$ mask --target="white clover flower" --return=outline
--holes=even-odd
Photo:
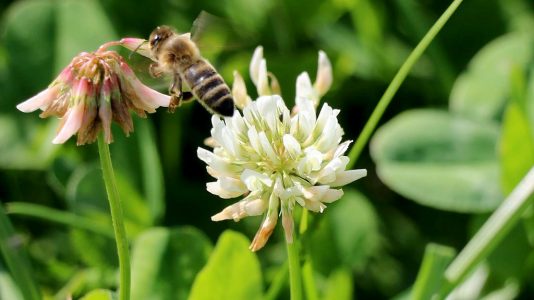
[[[254,252],[264,246],[275,227],[280,212],[287,242],[292,242],[293,226],[292,210],[296,204],[315,212],[323,212],[327,204],[338,199],[344,194],[340,187],[366,176],[366,170],[345,170],[350,158],[344,155],[351,141],[342,142],[343,131],[336,118],[340,110],[333,109],[325,103],[317,116],[316,111],[320,96],[324,95],[332,82],[332,73],[330,64],[325,54],[320,51],[319,68],[316,83],[312,85],[307,73],[301,74],[297,80],[297,108],[291,113],[280,96],[275,94],[277,82],[273,75],[267,72],[265,60],[260,46],[255,52],[250,67],[251,76],[260,96],[254,101],[250,100],[241,77],[236,73],[233,91],[237,106],[242,108],[242,114],[238,111],[231,117],[212,116],[213,127],[211,131],[213,151],[198,148],[198,157],[206,163],[208,173],[218,180],[207,184],[207,191],[226,199],[245,196],[243,199],[225,209],[211,218],[215,221],[230,219],[237,221],[245,217],[265,214],[264,219],[250,247]]]

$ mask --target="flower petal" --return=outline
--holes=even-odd
[[[266,209],[266,201],[260,198],[261,199],[252,199],[254,200],[246,199],[242,200],[234,204],[227,207],[222,211],[211,217],[212,221],[219,221],[231,219],[238,221],[243,218],[249,216],[255,216],[260,215],[264,213]]]
[[[32,112],[38,109],[45,110],[52,101],[58,97],[59,88],[58,84],[48,88],[42,91],[36,95],[25,101],[17,105],[17,109],[25,113]]]
[[[84,112],[84,103],[80,103],[72,107],[68,110],[66,115],[64,123],[60,126],[60,130],[52,142],[54,144],[62,144],[77,132],[80,128],[82,123]]]
[[[272,181],[267,175],[249,169],[245,169],[241,175],[241,179],[247,187],[248,191],[255,191],[262,190],[264,186],[271,187],[273,182]]]
[[[224,199],[228,199],[237,197],[242,195],[248,191],[246,186],[241,180],[229,177],[221,177],[215,182],[211,182],[207,183],[207,190],[211,193],[219,196]]]
[[[261,61],[263,60],[263,48],[262,46],[258,46],[255,50],[251,60],[249,71],[250,73],[250,77],[253,82],[257,87],[258,85]]]
[[[239,72],[235,71],[234,70],[233,76],[234,74],[234,79],[232,87],[232,95],[234,99],[235,104],[238,108],[243,109],[248,104],[252,101],[248,95],[245,83]]]
[[[120,40],[121,45],[126,48],[148,58],[152,58],[151,51],[150,52],[148,41],[143,39],[135,38],[124,38]]]
[[[296,86],[296,95],[295,104],[298,110],[302,107],[308,106],[310,102],[313,107],[317,107],[318,103],[318,98],[315,91],[312,86],[310,78],[307,72],[303,72],[297,77]]]
[[[330,183],[330,186],[335,187],[342,186],[364,177],[368,174],[366,169],[357,169],[355,170],[349,170],[341,172],[337,174],[336,175],[336,180]]]
[[[319,51],[318,68],[316,78],[314,85],[314,89],[318,94],[320,98],[329,90],[331,86],[333,81],[332,68],[331,64],[325,52],[321,50]]]
[[[302,151],[301,147],[297,140],[291,135],[286,133],[283,137],[283,143],[286,151],[292,160],[296,159],[301,155]]]

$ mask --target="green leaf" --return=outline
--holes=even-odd
[[[33,278],[33,275],[26,251],[21,243],[20,237],[16,236],[15,232],[11,223],[4,210],[2,205],[0,205],[0,250],[1,258],[4,260],[12,275],[15,283],[19,288],[21,293],[25,299],[32,300],[40,299],[40,292]]]
[[[308,245],[304,246],[311,252],[313,259],[314,267],[324,274],[328,274],[334,270],[338,265],[347,265],[358,270],[363,270],[369,258],[379,250],[381,237],[378,227],[378,218],[374,209],[367,198],[355,190],[347,189],[344,196],[335,203],[329,206],[317,229],[313,233]],[[329,247],[324,247],[324,245],[332,245]],[[333,256],[332,250],[335,251]]]
[[[190,300],[212,299],[233,299],[237,300],[262,299],[262,276],[259,262],[255,254],[248,249],[249,242],[248,239],[239,233],[227,230],[221,235],[213,252],[211,255],[207,264],[197,276],[194,283],[191,291]]]
[[[86,0],[65,0],[61,1],[54,1],[55,5],[55,60],[55,70],[57,74],[71,61],[74,56],[83,51],[93,51],[97,49],[99,45],[117,38],[110,21],[107,17],[105,12],[98,1]]]
[[[497,125],[489,121],[477,121],[435,110],[412,110],[400,114],[379,129],[371,142],[371,154],[377,166],[377,172],[381,180],[392,189],[400,194],[421,204],[440,209],[461,212],[483,212],[493,210],[502,200],[499,184],[499,167],[495,150],[499,132]]]
[[[24,299],[21,292],[9,274],[3,270],[1,263],[0,265],[0,299],[20,300]]]
[[[111,219],[108,202],[101,171],[96,165],[82,165],[74,171],[68,183],[66,197],[71,211],[76,214],[90,219],[100,227],[111,227]],[[70,234],[73,245],[84,262],[91,266],[108,268],[117,266],[116,248],[115,243],[110,242],[109,237],[96,235],[82,230],[72,229]],[[151,225],[151,216],[146,204],[130,181],[126,180],[119,171],[115,173],[123,211],[126,229],[129,238],[133,238]]]
[[[471,61],[468,70],[459,76],[454,85],[450,95],[450,109],[453,113],[465,116],[486,119],[497,119],[501,114],[510,89],[509,82],[510,72],[513,65],[524,67],[530,62],[533,54],[532,37],[529,33],[516,32],[508,34],[498,38],[488,44],[481,50],[477,54]]]
[[[39,120],[33,120],[29,118],[19,119],[9,115],[4,114],[0,114],[0,145],[0,168],[7,169],[45,169],[51,162],[59,147],[50,143],[55,134],[56,122],[50,122]]]
[[[352,274],[349,270],[343,269],[336,269],[329,277],[327,283],[327,289],[323,299],[328,300],[348,300],[353,299],[353,281]]]
[[[155,221],[161,218],[165,210],[164,185],[163,173],[154,135],[154,130],[151,123],[144,120],[141,122],[136,122],[136,124],[140,154],[140,158],[142,167],[142,173],[143,185],[145,197],[153,219]]]
[[[195,276],[206,263],[212,248],[210,241],[201,231],[192,227],[172,228],[152,228],[139,235],[134,244],[132,254],[132,300],[153,299],[187,299]]]
[[[90,292],[80,299],[83,300],[114,300],[118,299],[117,295],[113,292],[109,290],[102,289],[98,289]]]
[[[518,89],[522,90],[513,93],[513,100],[508,105],[505,112],[503,120],[500,144],[501,174],[501,184],[503,188],[503,192],[506,194],[510,193],[517,184],[525,175],[534,163],[534,139],[525,110],[524,94],[525,88],[524,84],[519,83]],[[518,77],[516,81],[524,82],[524,74],[522,79]]]
[[[108,203],[101,171],[96,165],[85,166],[81,165],[72,175],[67,186],[67,199],[72,210],[78,214],[92,217],[96,220],[111,222],[109,218],[109,203]],[[121,199],[127,231],[129,236],[133,237],[143,230],[149,227],[152,223],[151,217],[146,203],[141,196],[136,188],[119,172],[115,172],[117,184]]]

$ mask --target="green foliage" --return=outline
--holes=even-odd
[[[28,261],[33,267],[32,277],[24,279],[26,267],[10,267],[21,253],[6,247],[6,236],[0,237],[4,257],[0,259],[0,299],[29,299],[27,285],[36,285],[45,298],[117,299],[118,265],[107,200],[95,145],[76,147],[72,140],[61,146],[51,144],[59,120],[39,120],[37,112],[22,115],[14,106],[45,88],[79,51],[95,51],[102,43],[124,37],[146,37],[156,25],[168,24],[186,32],[201,9],[222,17],[231,28],[207,32],[207,43],[199,47],[230,85],[236,69],[247,79],[249,61],[255,45],[263,44],[268,66],[281,83],[284,100],[290,105],[294,98],[294,79],[302,69],[314,76],[318,49],[326,50],[334,69],[334,85],[324,100],[337,109],[347,139],[355,140],[392,76],[447,4],[436,1],[305,0],[291,1],[177,1],[159,0],[128,3],[118,0],[18,0],[0,5],[0,197],[7,211],[18,246],[28,246]],[[529,0],[466,1],[420,58],[388,108],[368,150],[365,146],[355,168],[367,168],[369,176],[344,190],[345,196],[320,214],[310,214],[309,227],[300,242],[304,255],[304,294],[310,299],[364,299],[409,298],[413,291],[422,299],[434,292],[450,255],[424,254],[429,241],[460,249],[534,164],[534,12]],[[114,124],[111,151],[132,257],[132,299],[237,299],[288,299],[289,283],[283,234],[279,223],[267,246],[256,254],[248,251],[249,240],[229,228],[254,236],[262,217],[250,218],[240,222],[210,222],[210,217],[226,205],[204,190],[208,177],[195,152],[209,134],[211,117],[195,102],[168,115],[163,108],[143,119],[134,117],[135,132],[127,139]],[[479,269],[479,299],[529,298],[533,290],[534,213],[530,209],[517,223]],[[147,72],[149,61],[118,49],[142,81],[166,93],[168,78],[151,79]],[[439,264],[422,262],[422,256],[441,259]],[[463,288],[476,287],[473,274]]]
[[[112,291],[100,289],[98,289],[92,291],[88,293],[83,297],[82,296],[81,300],[114,300],[118,299],[114,293]]]
[[[502,199],[498,181],[499,177],[498,162],[495,151],[499,132],[496,124],[489,122],[478,122],[464,117],[452,115],[445,112],[430,110],[416,110],[401,113],[378,131],[374,137],[371,146],[371,152],[377,165],[377,173],[384,182],[404,196],[423,204],[441,209],[464,212],[484,212],[494,209]]]
[[[132,253],[132,299],[187,299],[191,286],[196,275],[202,268],[210,255],[212,246],[210,242],[204,234],[197,229],[189,227],[171,229],[163,228],[152,228],[139,235],[135,241]]]
[[[193,300],[218,298],[221,299],[261,299],[263,287],[261,271],[259,262],[255,254],[248,249],[249,241],[241,234],[231,231],[225,231],[220,237],[206,265],[198,274],[193,284],[189,299]]]

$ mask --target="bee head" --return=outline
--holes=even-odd
[[[167,26],[159,26],[154,29],[150,35],[149,40],[149,44],[151,49],[156,49],[160,44],[160,43],[174,34],[174,30],[171,27]]]

